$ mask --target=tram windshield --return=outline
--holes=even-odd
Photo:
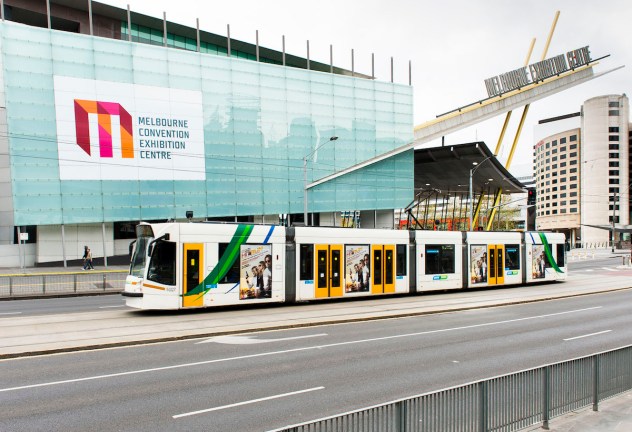
[[[150,226],[146,225],[139,225],[136,227],[137,239],[135,243],[130,265],[130,275],[142,278],[144,275],[148,251],[148,247],[153,239],[153,232]]]

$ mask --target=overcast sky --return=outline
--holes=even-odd
[[[531,174],[532,165],[533,129],[538,120],[578,111],[585,100],[599,95],[632,93],[632,34],[629,25],[632,14],[632,0],[434,0],[321,0],[317,1],[283,0],[239,0],[223,1],[169,0],[101,0],[125,9],[128,3],[133,11],[156,17],[166,12],[167,20],[195,27],[195,18],[199,18],[201,30],[226,35],[226,24],[230,24],[232,38],[255,44],[255,31],[259,29],[259,39],[262,46],[280,50],[282,34],[286,36],[286,52],[300,56],[306,56],[306,40],[310,40],[310,59],[329,63],[329,45],[334,44],[334,65],[351,69],[351,49],[355,49],[355,70],[369,75],[371,71],[371,53],[375,53],[377,79],[390,81],[390,56],[394,58],[395,82],[408,84],[408,61],[412,61],[412,82],[414,89],[414,125],[420,124],[442,113],[486,97],[485,79],[523,66],[532,38],[537,39],[530,63],[540,60],[556,11],[561,12],[547,58],[588,45],[593,58],[611,55],[594,68],[598,74],[625,64],[625,68],[535,103],[531,107],[510,171],[517,176]],[[505,115],[446,137],[446,145],[481,140],[494,150]],[[514,114],[499,159],[505,161],[522,111]]]

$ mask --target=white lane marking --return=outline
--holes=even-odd
[[[115,308],[124,307],[127,305],[115,305],[111,306],[103,306],[99,307],[100,309],[109,308]]]
[[[286,397],[295,395],[324,389],[325,387],[322,386],[286,393],[266,397],[232,404],[196,411],[175,415],[171,417],[175,419],[214,411],[250,404],[264,401]]]
[[[562,339],[565,341],[569,341],[573,340],[587,337],[594,336],[607,333],[613,331],[611,330],[607,330],[599,332],[583,335],[570,338]]]
[[[613,272],[617,272],[618,270],[606,267],[602,267],[602,269]]]
[[[22,312],[7,312],[3,313],[0,313],[0,315],[13,315],[22,314]]]
[[[595,270],[591,269],[586,269],[585,271],[589,272],[593,272]]]
[[[255,358],[271,356],[313,350],[378,341],[446,332],[459,330],[470,329],[503,324],[557,316],[593,310],[603,308],[601,306],[587,308],[522,318],[486,323],[451,328],[381,337],[335,343],[297,348],[232,357],[224,358],[152,368],[137,370],[80,378],[34,384],[22,386],[6,388],[0,388],[0,393],[5,392],[49,386],[86,381],[124,376],[182,368]]]
[[[210,343],[212,342],[226,344],[235,344],[239,345],[256,344],[267,343],[291,340],[295,340],[315,337],[328,336],[325,332],[321,334],[317,334],[300,336],[290,337],[275,339],[251,339],[255,336],[219,336],[204,340],[196,343],[197,344]]]

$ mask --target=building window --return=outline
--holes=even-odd
[[[570,142],[577,141],[577,135],[571,135],[569,138],[569,140],[572,141]]]
[[[612,133],[618,133],[619,131],[619,127],[609,127],[609,132]]]
[[[560,198],[566,198],[567,194],[565,193],[561,193],[560,196]],[[565,205],[564,203],[563,205]]]
[[[561,209],[560,212],[562,214],[564,214],[568,211],[565,209]]]
[[[608,106],[611,108],[617,108],[619,107],[619,103],[616,101],[609,101]]]
[[[566,190],[567,186],[566,188],[566,185],[561,185],[560,188],[560,190]]]
[[[619,179],[609,179],[609,184],[619,184]]]
[[[564,167],[568,164],[566,162],[562,162],[561,164],[560,162],[560,167]]]
[[[570,189],[577,189],[577,184],[575,183],[576,184],[571,184],[570,187]]]
[[[577,208],[570,208],[570,213],[577,213]]]
[[[617,187],[610,187],[609,189],[609,193],[617,193],[619,192],[619,188]]]
[[[565,146],[560,148],[560,152],[565,152],[566,151],[566,147]]]
[[[570,176],[569,181],[575,181],[577,180],[577,176]]]
[[[559,143],[562,144],[566,143],[566,139],[567,138],[564,137],[560,138],[560,139]]]
[[[609,144],[609,150],[617,150],[618,152],[619,148],[619,144]]]
[[[610,161],[609,163],[609,167],[618,167],[620,166],[618,161]]]
[[[572,160],[568,163],[571,165],[577,165],[577,160],[575,159],[576,160]]]
[[[619,116],[620,114],[619,115],[619,110],[609,110],[609,116]]]
[[[619,171],[617,170],[609,170],[609,175],[613,176],[617,176],[619,175]]]
[[[577,156],[577,152],[572,152],[569,154],[569,158],[570,157],[572,158]]]
[[[570,168],[570,173],[575,173],[577,172],[577,168],[576,167],[574,168]]]
[[[555,208],[553,211],[552,209],[552,214],[557,214],[558,212]]]
[[[570,192],[570,197],[575,197],[577,196],[577,192]]]
[[[612,158],[618,159],[619,157],[619,153],[609,153],[609,157]]]
[[[567,202],[568,201],[561,201],[560,204],[560,206],[566,206]]]
[[[566,154],[561,154],[560,156],[560,160],[562,160],[566,159]],[[562,166],[561,164],[560,166]]]
[[[618,142],[619,140],[619,136],[617,135],[610,135],[609,137],[609,141],[614,142]]]
[[[570,200],[570,205],[575,205],[577,204],[577,200]]]

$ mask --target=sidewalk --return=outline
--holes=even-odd
[[[549,430],[555,432],[627,432],[632,431],[632,390],[604,401],[599,404],[599,411],[595,412],[591,407],[586,407],[555,418],[549,421]],[[524,431],[543,431],[541,425],[533,426],[522,430]]]

